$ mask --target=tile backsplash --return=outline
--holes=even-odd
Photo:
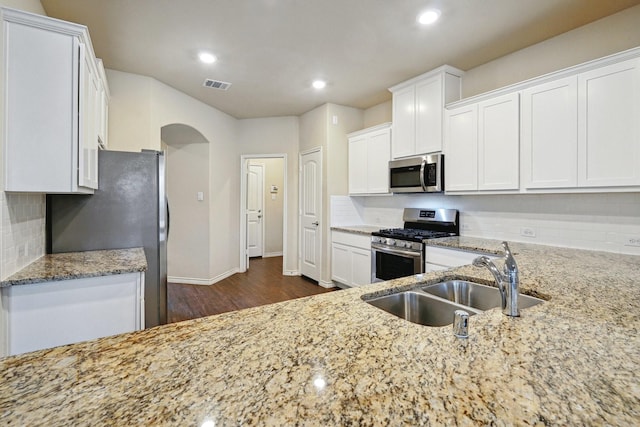
[[[599,193],[593,194],[498,195],[454,196],[435,194],[355,197],[341,196],[332,196],[332,225],[379,225],[383,227],[403,227],[402,214],[404,207],[427,208],[454,208],[460,211],[461,235],[532,243],[640,255],[640,193]]]
[[[45,194],[25,194],[0,192],[0,247],[1,251],[0,264],[0,279],[4,279],[45,254]]]

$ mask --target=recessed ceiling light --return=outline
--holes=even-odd
[[[421,24],[425,25],[429,25],[434,23],[439,19],[440,15],[440,11],[436,9],[432,9],[424,12],[419,15],[417,20]]]
[[[202,62],[206,64],[210,64],[216,62],[217,58],[212,54],[207,52],[200,52],[198,56],[201,62]]]
[[[322,80],[315,80],[314,82],[313,80],[312,86],[316,89],[322,89],[326,87],[326,82]]]

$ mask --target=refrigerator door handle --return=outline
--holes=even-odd
[[[165,198],[166,207],[167,223],[167,239],[168,241],[170,230],[170,212],[168,198]]]

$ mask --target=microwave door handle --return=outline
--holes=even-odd
[[[420,173],[420,181],[423,191],[426,192],[427,190],[427,186],[424,179],[426,166],[427,166],[427,160],[425,159],[423,159],[421,164]]]

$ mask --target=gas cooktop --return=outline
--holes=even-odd
[[[405,228],[397,228],[393,229],[383,229],[377,232],[372,233],[373,236],[407,240],[419,242],[426,239],[442,238],[443,237],[455,236],[457,234],[448,232]]]

